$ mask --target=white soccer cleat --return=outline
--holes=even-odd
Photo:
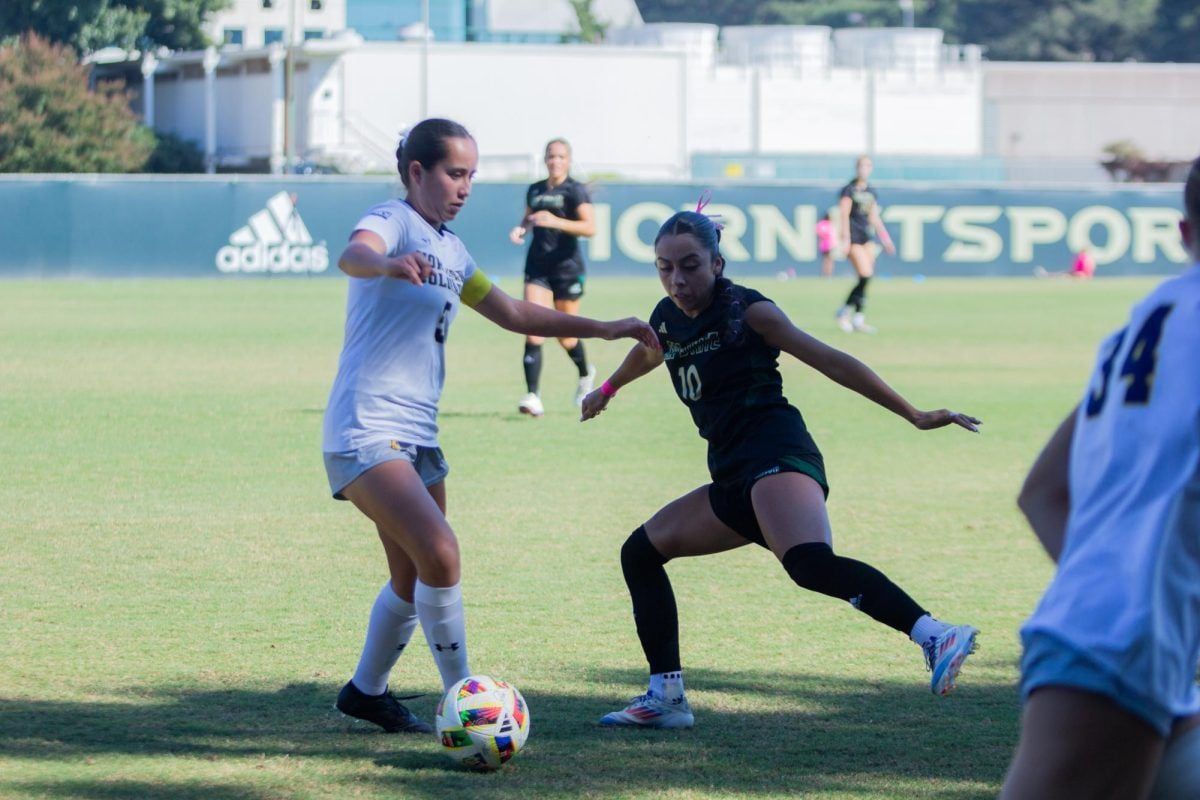
[[[686,699],[681,697],[678,701],[668,702],[657,696],[650,690],[646,694],[633,698],[624,709],[606,714],[600,719],[599,724],[603,726],[620,726],[671,729],[691,728],[694,723],[694,716]]]
[[[968,625],[957,625],[949,627],[939,635],[930,639],[923,646],[927,667],[931,672],[931,691],[936,695],[945,696],[955,689],[957,677],[966,658],[976,650],[977,629]]]
[[[518,408],[520,413],[529,415],[533,417],[541,417],[544,413],[544,408],[542,402],[537,394],[533,393],[527,393],[521,401]]]
[[[836,314],[836,320],[838,325],[844,332],[849,333],[853,332],[854,328],[851,318],[849,307],[844,307]]]
[[[861,333],[873,334],[877,332],[877,328],[866,323],[864,315],[860,312],[853,315],[851,322],[853,331]]]
[[[576,406],[581,406],[584,399],[594,389],[594,380],[597,373],[595,364],[589,365],[587,375],[579,378],[574,400]]]

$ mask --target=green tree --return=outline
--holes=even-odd
[[[580,37],[584,42],[595,43],[602,41],[608,25],[597,18],[593,6],[593,0],[569,0],[576,16],[580,31]]]
[[[1149,38],[1160,0],[1058,0],[1054,3],[1035,0],[1012,0],[998,4],[991,0],[958,0],[957,31],[961,40],[986,45],[988,57],[994,60],[1097,61],[1115,61],[1153,57],[1153,46]]]
[[[106,46],[116,46],[125,49],[144,49],[163,46],[173,49],[198,49],[208,44],[201,25],[209,14],[228,6],[230,0],[1,0],[0,5],[0,39],[13,38],[31,30],[52,41],[69,45],[80,53],[88,53]]]
[[[1193,62],[1200,61],[1200,5],[1194,0],[1160,0],[1153,31],[1154,60],[1182,62]]]
[[[155,146],[154,133],[140,124],[130,110],[123,85],[110,83],[89,91],[87,67],[79,65],[73,49],[49,42],[33,33],[0,47],[0,172],[125,172],[142,170]]]

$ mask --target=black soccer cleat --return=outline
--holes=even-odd
[[[373,723],[389,733],[433,733],[433,727],[424,722],[398,701],[392,693],[387,691],[380,695],[372,696],[361,692],[350,680],[340,691],[335,705],[336,709],[345,715]]]

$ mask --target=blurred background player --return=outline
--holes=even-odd
[[[349,277],[344,343],[324,419],[323,451],[332,497],[350,501],[374,523],[385,552],[390,578],[380,591],[370,614],[366,638],[356,671],[340,692],[335,706],[345,714],[374,723],[390,732],[432,730],[387,691],[389,675],[419,621],[446,689],[469,674],[457,538],[447,522],[445,478],[450,470],[438,445],[437,412],[445,374],[445,343],[461,301],[506,330],[536,335],[616,337],[636,335],[653,347],[658,342],[646,324],[633,319],[604,323],[512,299],[489,282],[461,242],[444,224],[456,218],[470,195],[479,154],[474,140],[463,126],[440,118],[417,123],[397,149],[397,164],[407,196],[374,206],[358,221],[337,264]]]
[[[523,221],[510,232],[510,239],[514,244],[523,245],[527,233],[532,229],[532,240],[527,251],[524,278],[524,300],[569,314],[578,314],[586,280],[586,269],[579,237],[591,237],[595,233],[594,211],[586,186],[570,177],[571,149],[567,141],[560,138],[547,142],[544,159],[549,177],[528,187]],[[537,417],[545,413],[539,390],[544,337],[527,336],[523,361],[527,392],[519,404],[519,412]],[[577,368],[579,378],[575,396],[576,406],[592,388],[595,371],[588,363],[584,346],[577,338],[559,338],[559,342]]]
[[[922,648],[934,693],[943,695],[952,690],[963,662],[975,646],[976,628],[937,621],[883,573],[866,564],[834,553],[825,500],[828,490],[823,461],[799,411],[785,400],[777,361],[781,350],[907,420],[922,431],[954,424],[975,432],[978,419],[946,410],[918,411],[863,363],[800,331],[772,301],[725,278],[717,227],[699,211],[677,213],[663,224],[655,240],[656,270],[667,296],[656,306],[650,321],[663,350],[636,345],[610,379],[583,400],[583,421],[600,414],[619,388],[667,362],[668,376],[708,445],[708,466],[713,481],[668,504],[630,536],[620,551],[623,573],[631,595],[637,632],[651,671],[649,690],[622,709],[603,716],[601,724],[663,728],[690,727],[694,720],[684,694],[675,599],[664,565],[672,558],[707,555],[755,543],[771,551],[797,586],[839,599],[905,635]]]
[[[876,329],[866,323],[863,311],[867,286],[874,273],[875,254],[870,245],[873,235],[877,235],[887,253],[892,256],[896,250],[879,214],[878,194],[868,182],[873,166],[871,159],[863,154],[856,162],[856,177],[842,189],[839,202],[840,225],[839,234],[841,244],[859,279],[836,316],[838,324],[845,332],[873,333]]]
[[[816,229],[818,248],[822,256],[820,275],[825,278],[831,278],[833,273],[838,241],[837,227],[834,221],[834,211],[830,210],[816,225]]]
[[[1054,277],[1066,277],[1081,280],[1088,280],[1094,277],[1096,267],[1094,258],[1087,249],[1082,249],[1076,254],[1069,271],[1055,272],[1048,271],[1039,265],[1034,268],[1034,275],[1039,278]]]
[[[1163,283],[1133,309],[1127,325],[1102,343],[1087,393],[1077,408],[1063,421],[1033,465],[1018,499],[1032,529],[1059,568],[1037,608],[1022,629],[1021,691],[1024,702],[1020,739],[1001,797],[1011,800],[1071,798],[1192,798],[1200,797],[1200,695],[1195,682],[1200,659],[1200,368],[1200,204],[1200,158],[1192,166],[1185,187],[1185,216],[1180,229],[1193,265],[1181,275]]]

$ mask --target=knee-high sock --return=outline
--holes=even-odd
[[[786,552],[782,560],[784,568],[795,583],[803,588],[845,600],[874,619],[908,635],[915,624],[926,612],[899,587],[878,570],[862,562],[835,555],[830,546],[824,543],[807,543],[794,546]]]
[[[865,304],[865,296],[867,285],[870,280],[870,277],[860,277],[857,283],[848,296],[845,302],[846,305],[853,307],[856,311],[861,312]]]
[[[678,672],[681,668],[680,662],[677,609],[670,582],[664,567],[668,560],[658,552],[650,541],[643,526],[638,528],[626,541],[621,550],[622,569],[631,596],[637,632],[652,673]]]
[[[586,352],[582,340],[578,340],[575,346],[566,352],[576,367],[580,377],[586,377],[588,373],[588,366],[586,356]]]
[[[524,353],[523,362],[527,391],[534,394],[538,394],[542,361],[542,346],[526,343]]]
[[[415,606],[399,597],[393,590],[389,580],[380,590],[370,613],[366,637],[355,674],[352,679],[358,689],[366,695],[378,695],[386,691],[391,670],[407,645],[418,622]]]
[[[442,588],[429,586],[418,580],[414,592],[414,601],[421,626],[442,679],[444,690],[470,674],[468,664],[464,616],[460,584]]]

